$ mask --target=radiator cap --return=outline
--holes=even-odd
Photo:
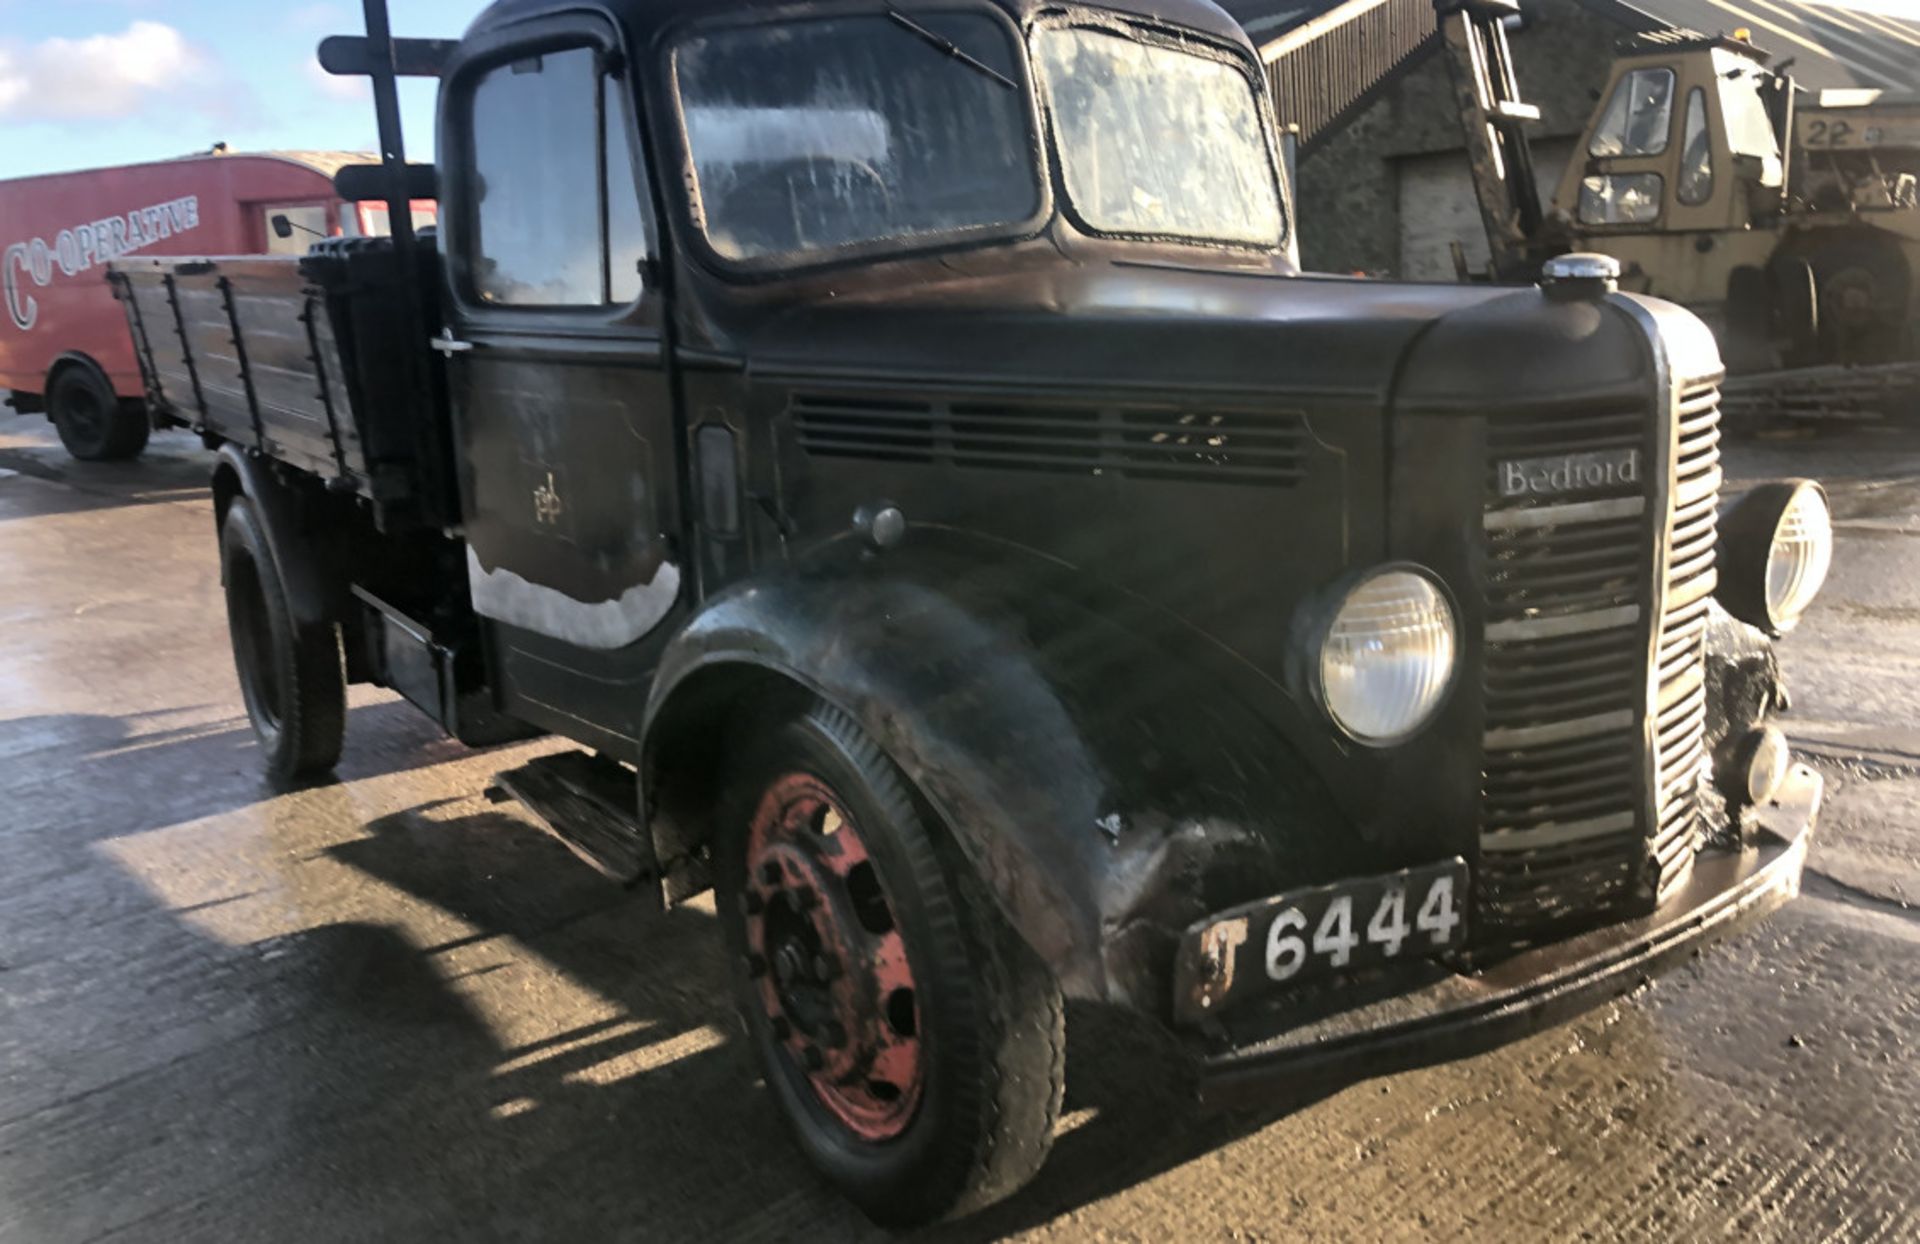
[[[1574,252],[1549,258],[1542,266],[1540,285],[1545,293],[1556,300],[1596,300],[1616,291],[1621,269],[1619,261],[1611,255],[1587,252]]]

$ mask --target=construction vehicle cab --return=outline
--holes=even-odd
[[[1785,166],[1768,97],[1778,95],[1776,80],[1747,45],[1716,38],[1710,41],[1672,42],[1668,50],[1620,58],[1580,144],[1581,157],[1571,162],[1553,201],[1554,210],[1594,237],[1634,236],[1657,224],[1665,238],[1691,233],[1747,231],[1760,219],[1778,216],[1785,209]],[[1647,265],[1665,273],[1673,264]]]

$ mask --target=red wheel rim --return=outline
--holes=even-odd
[[[918,990],[892,904],[856,825],[828,786],[813,775],[794,772],[773,782],[762,797],[749,829],[742,904],[746,927],[748,964],[777,1049],[801,1073],[820,1103],[860,1140],[878,1142],[898,1137],[912,1120],[922,1097],[925,1077]]]

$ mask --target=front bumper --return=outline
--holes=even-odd
[[[1776,910],[1798,894],[1809,842],[1822,799],[1823,780],[1808,767],[1796,765],[1770,806],[1759,811],[1758,843],[1740,852],[1704,852],[1697,860],[1690,882],[1655,913],[1518,953],[1480,972],[1456,973],[1436,967],[1426,982],[1336,1008],[1323,1004],[1238,1025],[1226,1036],[1227,1046],[1202,1055],[1201,1096],[1209,1104],[1241,1106],[1264,1091],[1283,1091],[1306,1078],[1364,1078],[1462,1057],[1529,1035],[1637,988],[1680,959]]]

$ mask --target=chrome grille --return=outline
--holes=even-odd
[[[1483,516],[1485,643],[1483,686],[1485,718],[1476,914],[1483,930],[1511,933],[1604,912],[1630,897],[1647,859],[1639,763],[1654,547],[1647,483],[1652,462],[1649,422],[1642,410],[1613,410],[1587,414],[1512,416],[1489,421],[1485,510]],[[1503,497],[1498,483],[1502,463],[1544,456],[1626,449],[1640,451],[1639,480],[1549,501]]]
[[[1718,485],[1718,391],[1709,383],[1684,388],[1674,418],[1649,421],[1642,412],[1517,417],[1489,423],[1487,498],[1484,514],[1485,727],[1476,912],[1483,928],[1512,935],[1571,919],[1591,919],[1643,896],[1650,872],[1662,900],[1684,883],[1704,833],[1697,790],[1705,775],[1705,637],[1712,590]],[[1637,483],[1544,503],[1500,496],[1499,463],[1533,456],[1624,449],[1641,449],[1643,470]],[[1652,757],[1646,756],[1647,713],[1653,713]],[[1668,481],[1656,480],[1653,467],[1668,460]],[[1650,643],[1656,655],[1652,672],[1644,668]]]
[[[1697,791],[1705,776],[1705,640],[1709,602],[1717,581],[1714,560],[1719,482],[1719,393],[1710,382],[1682,392],[1674,443],[1673,493],[1667,521],[1668,561],[1654,677],[1656,716],[1654,856],[1658,864],[1658,897],[1665,898],[1686,881],[1704,832]]]

